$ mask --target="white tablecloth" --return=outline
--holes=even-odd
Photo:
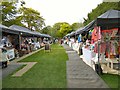
[[[72,43],[73,42],[69,41],[69,47],[72,47]]]
[[[82,49],[83,53],[83,61],[87,64],[92,67],[92,58],[95,57],[95,53],[94,52],[87,49],[83,47]]]

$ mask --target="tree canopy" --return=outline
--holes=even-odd
[[[55,23],[51,28],[51,26],[47,26],[42,29],[41,33],[49,34],[50,35],[55,38],[61,38],[67,34],[68,33],[72,32],[73,31],[71,25],[69,23],[65,22],[57,22],[59,23]]]
[[[41,28],[45,25],[44,20],[45,20],[41,15],[40,17],[40,13],[38,11],[31,8],[27,8],[23,5],[25,5],[25,2],[23,1],[20,2],[21,6],[21,7],[18,8],[17,6],[17,2],[2,2],[1,5],[0,9],[2,11],[0,12],[2,17],[2,24],[6,26],[10,26],[14,24],[21,26],[24,26],[30,29],[31,30],[38,30],[36,31],[43,29]]]
[[[41,33],[52,35],[51,31],[52,33],[52,27],[51,26],[48,26],[44,27],[41,31]]]
[[[95,19],[102,14],[111,9],[120,10],[119,3],[120,5],[120,2],[104,2],[100,4],[99,4],[96,8],[91,11],[93,12],[88,13],[87,18],[86,20],[84,17],[84,25],[86,25],[91,22],[91,21]]]
[[[63,22],[65,23],[61,23],[60,28],[57,33],[57,36],[61,38],[66,35],[66,34],[71,32],[72,30],[71,26],[70,25],[70,24]]]
[[[27,27],[31,30],[41,30],[41,29],[43,26],[44,24],[45,26],[44,19],[41,15],[40,17],[40,13],[37,11],[31,8],[22,7],[21,9],[20,7],[20,11],[19,9],[21,16],[20,16],[22,20],[22,24],[23,23],[27,24]]]
[[[18,10],[17,12],[17,7],[15,2],[2,2],[1,5],[0,9],[1,8],[0,10],[2,11],[0,11],[2,19],[2,22],[1,22],[3,25],[10,26],[14,24],[16,24],[22,26],[24,25],[21,23],[21,19],[17,16]]]
[[[80,23],[76,22],[72,24],[71,27],[73,31],[75,31],[81,27],[83,27],[83,23]]]

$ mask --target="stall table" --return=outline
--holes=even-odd
[[[96,56],[95,55],[94,51],[92,51],[86,48],[82,47],[83,55],[83,61],[87,64],[92,67],[92,58]]]
[[[109,68],[109,65],[112,70],[113,68],[113,64],[115,63],[119,64],[119,60],[115,58],[109,58],[105,59],[109,62],[107,65]]]

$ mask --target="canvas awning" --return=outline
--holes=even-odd
[[[75,31],[74,31],[70,33],[69,36],[71,37],[75,35]]]
[[[83,31],[84,27],[81,27],[83,28],[78,28],[80,29],[76,30],[76,35],[79,34],[81,34]]]
[[[19,34],[19,32],[13,30],[8,28],[7,26],[0,24],[0,31],[3,32],[14,34]]]
[[[27,28],[15,25],[13,25],[8,28],[10,29],[18,32],[23,36],[37,36],[39,35],[35,33],[28,29]]]
[[[83,32],[87,32],[92,29],[94,28],[96,20],[93,20],[93,21],[89,23],[89,24],[84,27],[80,28],[76,31],[76,34],[82,34]]]
[[[51,36],[47,34],[42,34],[42,37],[51,38]]]
[[[85,26],[83,31],[88,31],[94,28],[96,21],[97,20],[95,20],[91,21],[88,25]]]
[[[108,10],[108,11],[104,13],[97,18],[97,26],[100,26],[104,29],[114,28],[112,27],[116,28],[120,27],[120,22],[119,24],[120,18],[120,11],[116,10]]]
[[[2,28],[0,30],[4,32],[15,34],[21,35],[27,37],[34,37],[32,36],[39,37],[43,37],[50,38],[51,36],[46,34],[42,34],[38,32],[29,30],[28,28],[23,27],[15,25],[9,26],[11,27],[7,27],[5,26],[0,24],[0,28]]]

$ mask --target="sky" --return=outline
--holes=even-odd
[[[93,9],[97,7],[97,5],[103,2],[103,0],[24,0],[26,3],[26,7],[32,8],[38,11],[39,13],[40,11],[40,15],[43,16],[44,20],[45,18],[45,24],[47,25],[51,25],[51,26],[58,22],[68,22],[70,24],[77,22],[82,22],[84,21],[83,18],[87,18],[87,14],[91,12],[92,10]]]

